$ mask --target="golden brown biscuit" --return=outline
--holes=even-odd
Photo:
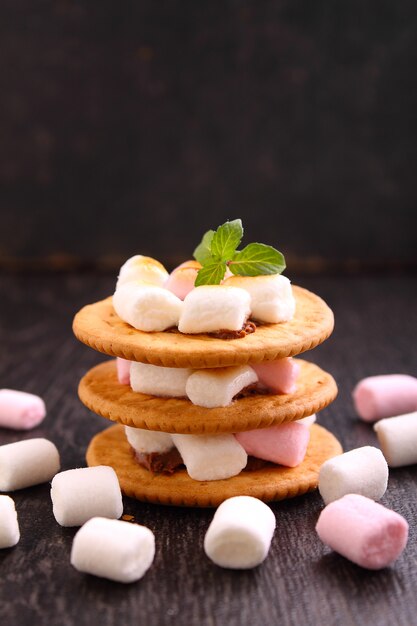
[[[296,312],[292,321],[280,324],[263,324],[257,327],[256,332],[240,339],[228,340],[217,339],[204,334],[194,335],[181,334],[177,330],[171,331],[148,333],[137,330],[121,320],[114,311],[111,297],[83,308],[75,316],[73,330],[78,339],[96,350],[110,355],[160,366],[201,368],[231,366],[277,359],[298,354],[311,349],[321,343],[331,334],[334,324],[333,313],[321,298],[305,289],[294,286],[293,291],[296,301]]]
[[[123,494],[137,499],[158,504],[182,506],[215,507],[229,497],[240,495],[249,495],[265,501],[281,500],[303,494],[317,487],[320,466],[328,459],[343,452],[341,446],[334,436],[325,429],[317,425],[311,426],[311,438],[304,461],[297,468],[288,468],[271,464],[259,470],[242,472],[237,476],[224,480],[202,482],[191,479],[184,469],[176,471],[173,475],[153,474],[138,464],[134,458],[132,450],[126,439],[122,425],[116,425],[96,435],[90,443],[86,457],[89,466],[108,465],[116,470]]]
[[[135,392],[127,385],[121,385],[117,379],[115,360],[107,361],[91,369],[80,381],[79,394],[81,401],[92,411],[106,418],[123,424],[140,428],[176,433],[189,433],[196,434],[245,431],[290,421],[318,412],[332,402],[337,394],[337,387],[333,377],[312,363],[298,359],[301,367],[296,390],[293,394],[275,395],[271,394],[247,396],[234,401],[230,406],[208,409],[194,405],[186,398],[162,398]]]

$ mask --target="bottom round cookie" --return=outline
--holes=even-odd
[[[216,507],[227,498],[239,495],[250,495],[266,502],[280,500],[301,495],[317,488],[319,468],[328,459],[343,452],[339,442],[329,431],[317,425],[311,426],[311,436],[307,452],[303,462],[294,469],[271,464],[255,471],[242,471],[239,475],[223,480],[201,482],[191,479],[185,469],[177,470],[173,475],[154,474],[138,464],[126,439],[123,425],[115,425],[97,434],[91,441],[87,450],[86,457],[89,466],[106,465],[113,467],[117,474],[123,494],[146,502],[176,506]]]

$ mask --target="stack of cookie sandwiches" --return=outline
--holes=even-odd
[[[194,252],[195,260],[185,262],[169,274],[157,260],[139,255],[131,258],[122,266],[113,296],[83,308],[74,319],[74,334],[93,349],[117,358],[94,367],[81,380],[79,390],[80,399],[91,411],[118,423],[93,437],[87,451],[88,465],[109,465],[115,469],[124,495],[155,503],[190,506],[216,506],[229,497],[250,494],[267,502],[303,494],[317,487],[319,469],[324,461],[342,452],[340,444],[330,432],[314,423],[315,414],[333,401],[338,391],[332,376],[310,362],[293,357],[313,348],[325,340],[333,331],[333,313],[317,295],[292,284],[281,272],[285,267],[283,256],[276,249],[260,244],[250,244],[242,250],[236,250],[244,233],[239,219],[207,232]]]

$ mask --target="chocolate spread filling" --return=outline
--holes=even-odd
[[[178,450],[175,447],[164,453],[159,453],[155,452],[151,453],[138,453],[131,448],[138,463],[153,473],[161,473],[170,475],[174,473],[177,468],[184,467],[182,458]],[[252,456],[248,456],[248,461],[246,466],[243,471],[255,471],[264,467],[270,463]]]
[[[140,453],[132,449],[135,457],[139,464],[154,473],[159,473],[172,474],[179,467],[184,464],[182,458],[177,448],[174,447],[167,452],[161,453],[154,452],[152,453]]]
[[[237,330],[219,329],[218,331],[214,332],[208,334],[213,337],[226,340],[242,338],[249,334],[256,332],[256,324],[251,321],[246,321],[243,326],[241,330]]]

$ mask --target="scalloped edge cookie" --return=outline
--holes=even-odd
[[[167,505],[197,507],[215,507],[228,498],[239,495],[250,495],[266,502],[294,497],[309,492],[317,487],[320,466],[328,459],[342,453],[342,448],[339,442],[329,431],[317,425],[311,426],[311,437],[307,452],[303,462],[295,468],[288,468],[271,464],[259,470],[242,472],[237,476],[224,480],[202,482],[191,479],[185,470],[179,470],[169,476],[162,474],[153,474],[138,464],[124,434],[123,426],[115,425],[96,435],[91,441],[87,451],[86,458],[89,466],[106,465],[113,467],[117,474],[123,494],[146,502]]]
[[[108,419],[139,428],[175,433],[195,434],[245,431],[290,421],[318,412],[330,404],[337,396],[337,386],[332,376],[316,365],[297,358],[300,365],[300,371],[295,392],[290,394],[267,394],[247,396],[234,401],[230,406],[209,409],[194,405],[186,398],[164,398],[135,392],[127,385],[118,383],[115,360],[107,361],[94,367],[81,379],[78,390],[79,396],[84,405],[92,411]]]
[[[73,332],[79,340],[97,351],[131,360],[167,367],[178,367],[205,368],[249,364],[296,355],[313,348],[328,338],[334,328],[334,319],[332,311],[320,297],[301,287],[293,286],[293,291],[296,302],[296,312],[292,321],[279,324],[262,324],[258,326],[256,332],[240,339],[224,340],[200,334],[196,335],[181,334],[177,330],[160,332],[148,333],[137,330],[120,319],[114,311],[111,297],[99,302],[85,306],[76,314],[73,324]]]

